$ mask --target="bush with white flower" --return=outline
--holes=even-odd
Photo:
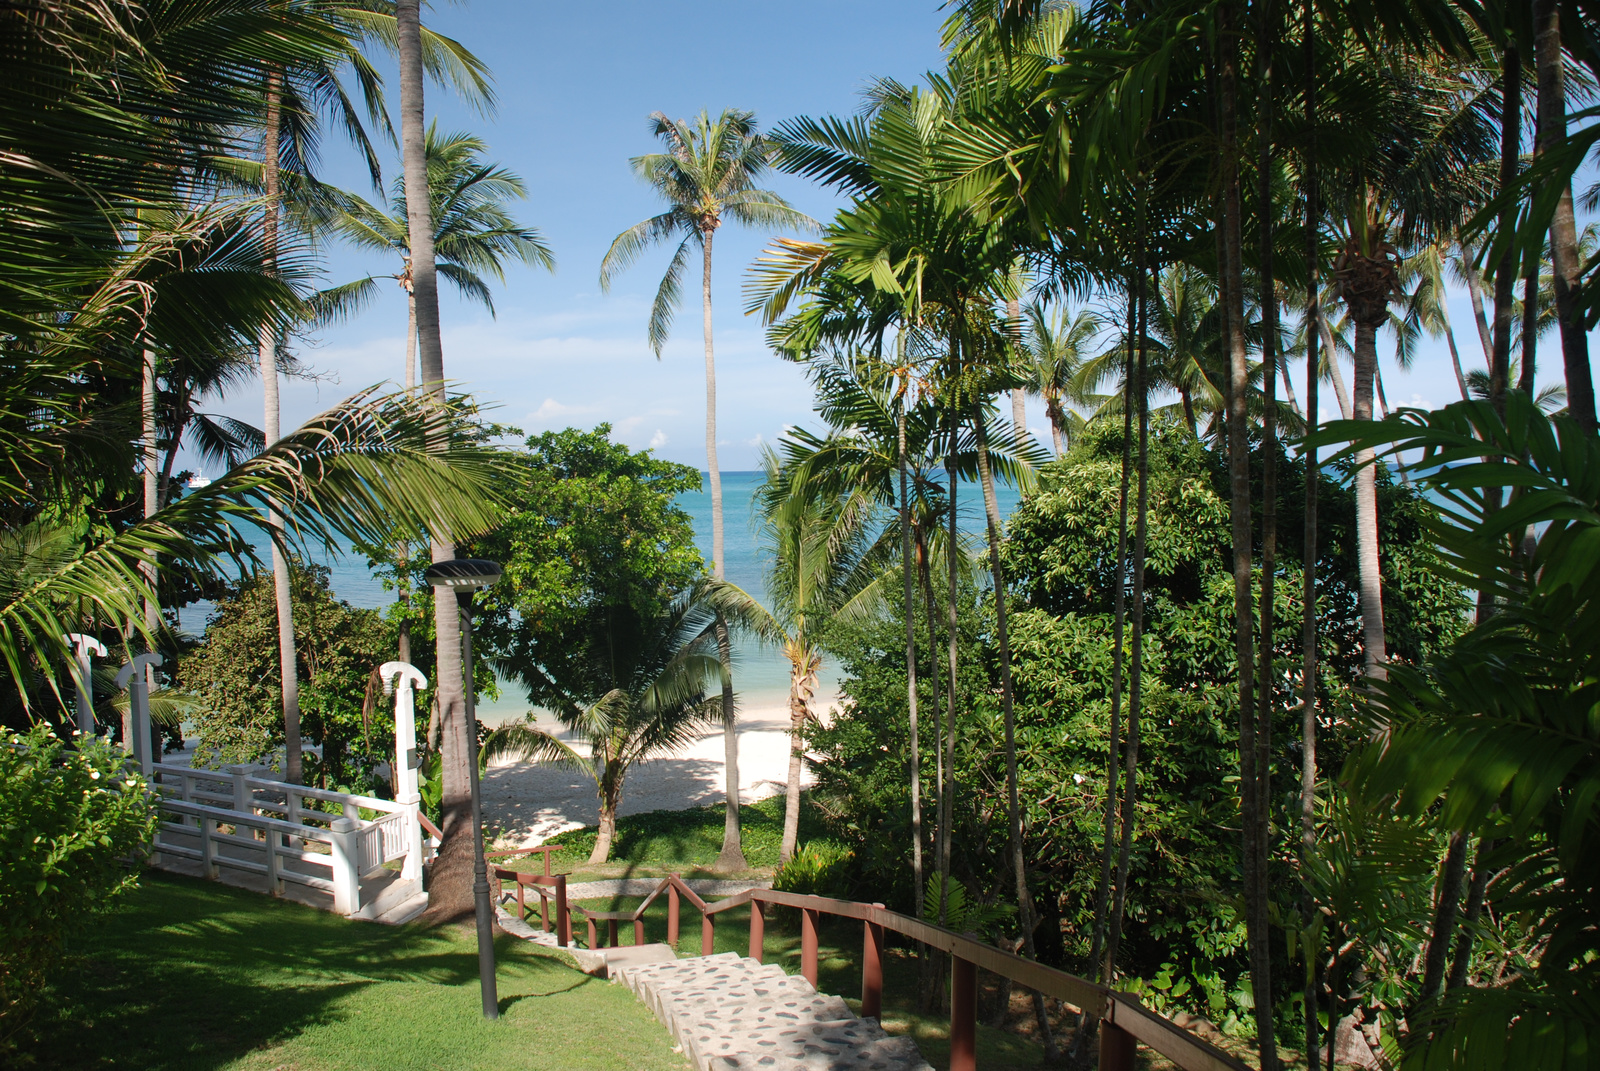
[[[156,812],[148,786],[137,774],[124,774],[125,753],[104,739],[79,735],[66,742],[44,726],[7,735],[0,746],[0,1056],[24,1023],[47,981],[48,970],[60,961],[60,949],[70,929],[91,914],[108,908],[116,896],[136,883],[138,866],[156,829]]]

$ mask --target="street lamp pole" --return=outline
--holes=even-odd
[[[480,559],[456,559],[435,564],[426,571],[427,580],[434,588],[452,590],[456,596],[461,623],[463,670],[467,728],[467,751],[474,850],[474,894],[483,1016],[489,1020],[499,1017],[493,941],[493,911],[490,899],[483,835],[472,651],[472,605],[475,592],[498,581],[503,573],[498,563]]]

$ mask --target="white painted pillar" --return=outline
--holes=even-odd
[[[96,730],[92,697],[91,656],[107,657],[109,653],[103,644],[94,637],[79,633],[72,633],[62,637],[75,647],[77,672],[75,681],[78,707],[78,728],[87,735],[93,735]]]
[[[147,653],[136,656],[119,670],[115,680],[116,685],[129,691],[132,733],[132,740],[124,742],[141,772],[146,777],[150,777],[155,759],[151,737],[151,724],[149,704],[149,691],[145,666],[160,667],[164,662],[159,653]]]
[[[407,851],[402,871],[402,879],[420,879],[422,875],[423,843],[420,820],[419,761],[416,744],[414,690],[428,687],[427,677],[414,666],[403,662],[387,662],[379,668],[386,690],[393,689],[395,697],[395,766],[397,791],[396,802],[407,807]]]
[[[359,881],[359,839],[362,833],[358,822],[343,816],[331,820],[331,859],[335,912],[346,915],[354,914],[360,908]]]

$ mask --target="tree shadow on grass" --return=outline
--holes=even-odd
[[[146,872],[142,887],[113,912],[86,925],[70,942],[69,957],[33,1025],[36,1040],[14,1055],[22,1067],[74,1069],[137,1068],[207,1071],[355,1014],[370,987],[393,982],[465,987],[477,980],[477,958],[469,938],[452,930],[358,924],[307,907],[195,879]],[[526,954],[521,942],[506,937],[497,948],[508,1002],[567,990],[586,983],[557,961]]]

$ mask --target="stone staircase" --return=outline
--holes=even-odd
[[[932,1071],[910,1038],[888,1036],[875,1020],[855,1017],[841,998],[820,994],[802,977],[786,975],[777,965],[766,965],[731,953],[665,962],[610,965],[610,978],[628,986],[666,1025],[693,1066],[706,1071]]]

